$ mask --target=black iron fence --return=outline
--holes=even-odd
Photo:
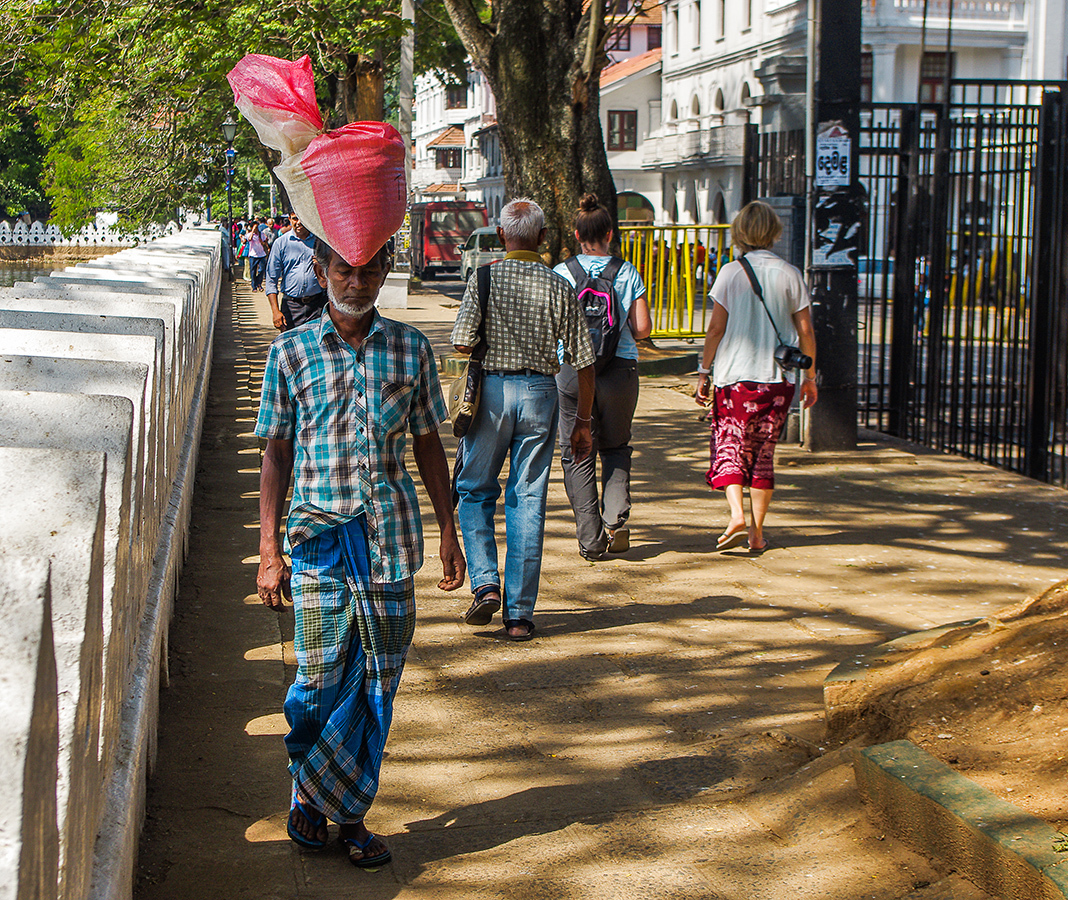
[[[860,424],[1068,487],[1068,273],[1065,182],[1068,153],[1065,106],[1068,90],[1062,83],[955,80],[947,105],[865,105],[862,115],[859,176],[868,196],[868,227],[858,264],[859,418]],[[774,192],[775,155],[793,138],[761,138],[762,148],[772,155],[751,168],[753,197]]]

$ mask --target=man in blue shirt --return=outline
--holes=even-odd
[[[327,296],[316,277],[313,267],[315,236],[305,227],[296,213],[290,213],[291,230],[277,239],[272,246],[267,265],[265,291],[271,307],[273,324],[281,332],[318,318],[327,301]]]

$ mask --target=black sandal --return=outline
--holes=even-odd
[[[532,639],[535,631],[535,627],[532,621],[524,619],[517,619],[513,620],[508,620],[504,622],[505,634],[508,640],[515,642],[524,642]],[[513,635],[508,632],[509,627],[524,625],[527,627],[526,633],[519,635]]]
[[[494,614],[501,608],[501,586],[491,583],[475,589],[473,602],[463,618],[466,624],[474,626],[484,626],[490,623]]]

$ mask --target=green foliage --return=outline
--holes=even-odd
[[[0,0],[0,64],[22,77],[0,82],[0,110],[20,103],[33,115],[22,118],[0,113],[0,203],[43,208],[42,179],[52,204],[54,220],[67,230],[81,226],[102,209],[116,211],[130,227],[172,217],[177,206],[201,207],[206,186],[216,197],[226,178],[219,123],[233,110],[232,94],[224,76],[242,56],[253,51],[291,59],[308,52],[316,72],[321,107],[337,108],[341,91],[353,89],[352,74],[369,60],[382,66],[388,84],[399,65],[399,40],[408,25],[400,18],[400,0],[282,0],[274,4],[237,0]],[[423,4],[437,15],[419,15],[428,33],[417,43],[417,67],[462,73],[463,51],[438,0]],[[236,209],[243,209],[247,183],[263,184],[274,161],[243,120],[235,146],[239,154],[233,188]],[[8,148],[7,135],[19,136],[20,146]]]
[[[39,186],[44,150],[37,139],[32,119],[22,111],[9,108],[0,108],[0,218],[13,218],[23,211],[27,211],[35,218],[42,218],[47,214],[48,205]]]

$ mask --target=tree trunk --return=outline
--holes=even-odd
[[[381,54],[376,51],[375,55],[359,54],[357,60],[355,71],[356,89],[355,121],[382,121],[384,117],[384,69],[381,58]]]
[[[363,54],[347,54],[344,59],[345,69],[344,74],[332,74],[327,82],[332,101],[329,127],[333,128],[359,121],[382,121],[384,117],[384,67],[378,52],[373,55]]]
[[[494,18],[489,27],[479,22],[468,0],[445,0],[456,29],[477,67],[482,71],[495,94],[507,197],[529,196],[546,211],[548,253],[555,262],[564,247],[575,252],[573,223],[582,194],[593,191],[615,219],[616,194],[605,151],[599,111],[599,75],[604,62],[602,26],[598,30],[590,53],[590,13],[583,14],[581,0],[498,0],[493,6]]]

